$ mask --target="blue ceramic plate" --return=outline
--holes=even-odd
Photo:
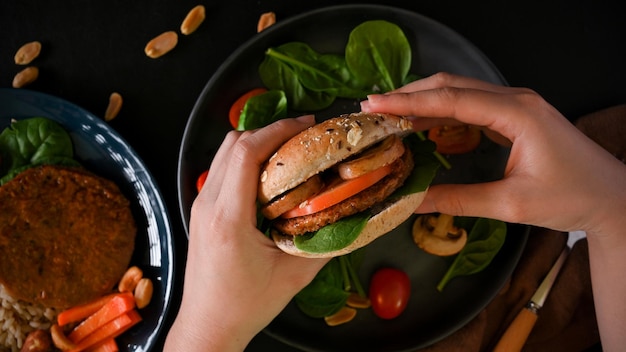
[[[140,311],[143,321],[116,340],[122,351],[145,351],[151,349],[163,327],[165,317],[171,299],[174,263],[171,226],[167,211],[156,183],[143,163],[136,154],[117,133],[102,120],[74,104],[52,96],[32,91],[19,89],[0,89],[0,130],[10,125],[11,119],[21,119],[38,116],[50,118],[62,125],[72,138],[75,150],[75,158],[87,169],[101,176],[114,181],[131,202],[131,206],[138,228],[135,251],[130,264],[139,266],[154,284],[154,294],[150,305]]]
[[[178,182],[179,200],[182,217],[187,225],[191,205],[196,194],[195,179],[207,167],[225,135],[231,129],[228,119],[228,110],[233,101],[246,91],[262,85],[257,69],[267,48],[293,41],[303,41],[320,52],[343,54],[350,30],[366,20],[386,20],[399,25],[406,35],[412,47],[412,61],[411,72],[423,76],[443,71],[470,76],[500,84],[507,84],[498,70],[482,52],[461,36],[444,25],[416,13],[401,9],[379,5],[343,5],[319,9],[280,21],[246,42],[228,58],[209,80],[198,99],[187,124],[179,156]],[[378,267],[387,266],[400,268],[411,277],[412,291],[408,307],[400,317],[387,321],[378,318],[369,310],[359,311],[355,319],[348,324],[330,328],[320,319],[312,319],[302,314],[292,302],[264,331],[286,344],[308,351],[413,351],[442,339],[466,324],[482,310],[503,286],[517,263],[527,237],[527,227],[509,224],[507,239],[502,249],[488,268],[478,274],[455,279],[440,293],[435,287],[449,266],[449,259],[429,255],[421,251],[412,241],[410,220],[390,233],[382,237],[367,247],[364,263],[359,272],[363,284],[367,286],[372,275]],[[502,176],[508,150],[484,140],[480,147],[472,153],[450,158],[453,170],[438,173],[435,183],[450,182],[466,183],[492,180]],[[329,108],[315,113],[318,120],[360,110],[356,100],[340,99]]]

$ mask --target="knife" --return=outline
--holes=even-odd
[[[569,253],[571,246],[568,244],[561,253],[540,285],[527,304],[515,318],[499,340],[493,351],[496,352],[508,352],[521,351],[537,320],[539,311],[542,307]]]

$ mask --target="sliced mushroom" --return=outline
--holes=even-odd
[[[396,135],[391,135],[376,145],[365,151],[356,159],[343,162],[337,165],[338,171],[341,178],[346,180],[353,179],[373,171],[379,168],[390,164],[402,156],[405,150],[402,140]]]
[[[426,214],[418,217],[413,225],[413,238],[416,244],[424,251],[431,254],[441,256],[448,256],[456,254],[464,247],[467,241],[467,233],[465,229],[455,227],[453,223],[454,218],[452,215],[444,214],[437,215],[433,214]]]
[[[319,192],[322,188],[324,184],[320,176],[318,175],[314,175],[306,181],[295,188],[286,192],[278,198],[265,205],[261,209],[261,211],[265,217],[271,220],[276,218],[287,211],[297,206],[313,195]]]

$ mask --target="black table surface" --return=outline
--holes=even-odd
[[[35,40],[42,42],[44,49],[36,64],[40,69],[40,77],[28,88],[54,95],[72,102],[102,117],[111,92],[119,91],[125,99],[122,112],[109,124],[131,144],[153,174],[162,192],[171,217],[175,235],[176,257],[174,305],[170,311],[168,323],[173,320],[179,303],[186,253],[187,238],[182,224],[177,201],[176,175],[179,147],[188,116],[203,87],[222,62],[238,47],[256,34],[256,25],[260,13],[274,11],[279,21],[303,12],[325,6],[353,3],[376,3],[408,9],[436,20],[458,32],[482,50],[501,72],[510,85],[530,87],[541,94],[572,121],[581,115],[616,104],[626,103],[626,25],[619,1],[561,0],[494,1],[434,0],[341,1],[337,0],[293,1],[267,0],[246,1],[150,0],[65,1],[0,0],[0,87],[11,87],[12,78],[21,68],[13,63],[14,52],[24,43]],[[146,57],[143,50],[148,40],[167,30],[178,30],[187,12],[199,2],[206,6],[207,18],[198,31],[189,36],[180,36],[176,49],[157,60]],[[296,351],[261,333],[249,344],[248,351]]]

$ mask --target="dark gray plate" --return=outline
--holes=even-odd
[[[102,120],[70,102],[42,93],[20,89],[0,89],[0,130],[9,126],[11,119],[23,119],[37,116],[49,118],[59,123],[71,136],[74,146],[76,159],[89,170],[101,176],[114,181],[130,201],[134,217],[138,228],[135,250],[130,264],[139,266],[143,271],[145,276],[150,278],[154,285],[154,293],[150,304],[139,312],[144,320],[117,339],[118,345],[122,351],[148,351],[154,346],[158,335],[163,332],[164,321],[171,300],[174,264],[172,234],[169,216],[160,192],[150,173],[131,147],[112,129]]]
[[[413,55],[412,72],[424,76],[443,71],[466,75],[501,84],[507,84],[494,65],[474,46],[449,28],[418,14],[400,9],[376,5],[346,5],[315,10],[280,22],[257,35],[235,51],[211,78],[200,95],[188,121],[180,150],[178,173],[179,206],[187,228],[190,208],[196,195],[195,178],[207,167],[225,135],[231,128],[228,121],[228,110],[233,101],[245,91],[262,85],[257,70],[267,48],[291,41],[304,41],[320,52],[343,53],[349,32],[356,26],[366,20],[385,19],[402,27],[412,46]],[[400,317],[389,321],[380,320],[369,310],[360,311],[354,321],[342,326],[330,328],[323,321],[306,317],[291,303],[264,331],[285,343],[305,350],[334,351],[390,351],[413,350],[429,345],[445,337],[464,325],[480,312],[504,284],[517,263],[527,237],[527,226],[509,225],[506,243],[491,265],[479,274],[456,279],[441,293],[434,288],[450,264],[448,259],[427,255],[414,245],[410,235],[411,219],[397,229],[368,246],[365,261],[360,271],[364,285],[368,285],[370,277],[377,268],[384,266],[400,268],[410,275],[412,286],[412,296],[407,309]],[[475,152],[449,159],[454,169],[439,173],[435,181],[464,183],[492,180],[501,177],[508,151],[488,141],[484,141]],[[328,109],[316,113],[318,119],[324,119],[335,115],[359,110],[358,101],[340,100]]]

